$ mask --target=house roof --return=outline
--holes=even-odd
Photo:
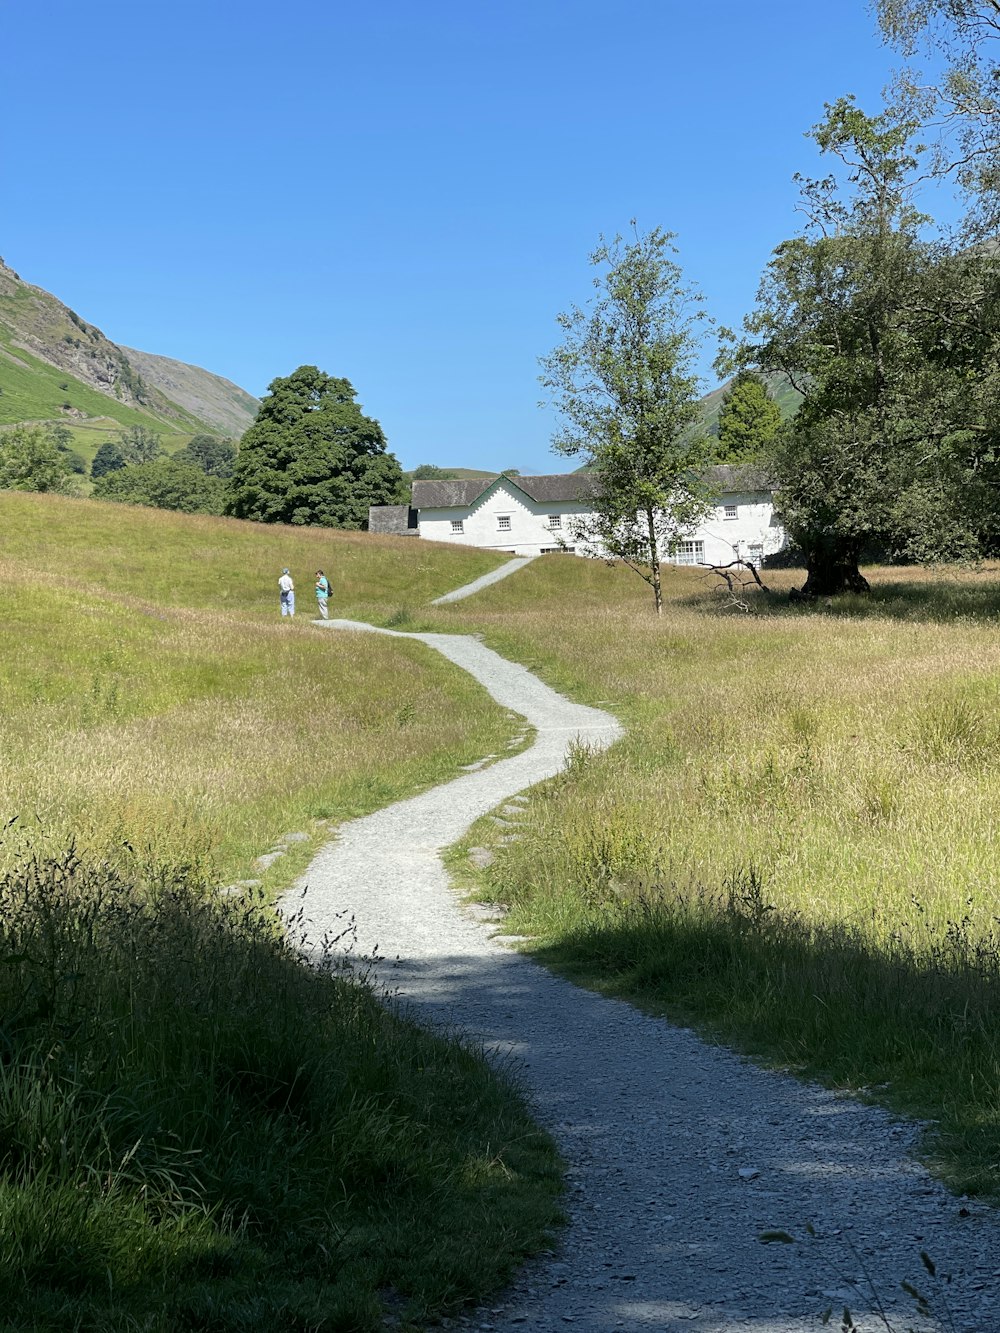
[[[500,476],[463,480],[438,480],[416,481],[412,482],[412,505],[419,509],[469,506],[500,480]],[[502,479],[537,502],[575,501],[589,499],[593,492],[593,481],[585,474],[575,473],[534,476],[504,476]]]
[[[463,480],[427,480],[412,482],[412,506],[417,509],[469,507],[500,480],[500,476]],[[503,480],[537,502],[587,501],[594,493],[595,481],[588,473],[570,473],[535,476],[505,476]],[[706,478],[719,493],[774,491],[775,483],[762,469],[744,465],[717,465],[706,469]]]
[[[393,535],[417,535],[416,519],[410,506],[406,504],[400,505],[372,506],[369,509],[369,532]]]

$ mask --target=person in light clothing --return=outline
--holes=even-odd
[[[280,593],[280,605],[282,617],[286,616],[294,617],[295,609],[294,583],[287,568],[284,568],[278,582]]]
[[[315,589],[320,617],[324,620],[328,619],[328,600],[331,590],[329,582],[322,570],[317,570]]]

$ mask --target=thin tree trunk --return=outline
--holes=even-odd
[[[650,558],[651,581],[654,593],[656,613],[658,617],[662,615],[662,595],[659,554],[654,513],[650,508],[646,512]]]

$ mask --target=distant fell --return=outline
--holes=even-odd
[[[200,368],[122,347],[50,293],[25,281],[0,259],[0,425],[31,421],[54,421],[77,427],[100,420],[126,426],[138,424],[177,435],[203,432],[238,436],[253,422],[258,400],[228,381]]]
[[[255,420],[260,401],[231,381],[192,365],[166,357],[121,347],[148,383],[163,392],[166,397],[228,437],[240,437]]]

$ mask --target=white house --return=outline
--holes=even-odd
[[[507,475],[471,480],[434,480],[412,482],[412,505],[372,507],[369,518],[369,531],[413,535],[437,541],[464,544],[522,555],[577,551],[574,542],[574,521],[592,512],[593,483],[585,472],[528,477]],[[707,473],[717,493],[717,503],[704,521],[681,541],[669,558],[679,564],[725,564],[739,557],[756,564],[785,546],[785,533],[774,513],[772,484],[759,471],[744,467],[716,466]]]

